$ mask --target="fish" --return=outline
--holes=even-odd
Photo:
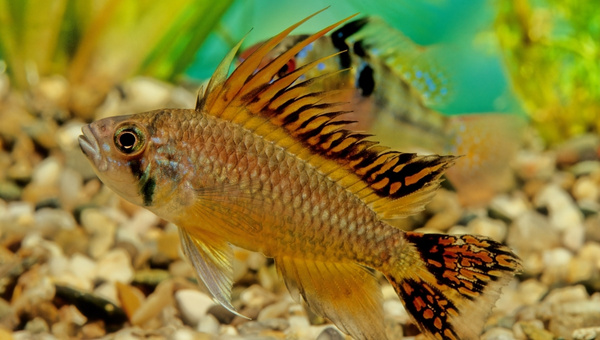
[[[312,84],[327,79],[327,75],[306,77],[311,68],[339,54],[323,57],[280,77],[276,73],[299,51],[351,18],[345,18],[305,38],[259,68],[264,57],[297,27],[314,16],[317,12],[282,31],[259,47],[228,75],[241,42],[226,55],[204,90],[199,92],[195,109],[162,109],[130,115],[105,118],[84,126],[78,142],[101,181],[125,199],[148,210],[178,226],[183,252],[216,302],[233,313],[240,315],[231,303],[233,246],[259,252],[272,259],[292,296],[298,301],[303,301],[316,313],[331,320],[340,330],[356,339],[388,339],[377,272],[381,273],[391,284],[419,329],[430,339],[476,339],[501,290],[521,269],[521,260],[505,245],[485,237],[469,235],[427,234],[403,231],[387,222],[414,214],[431,200],[442,180],[442,174],[458,159],[451,155],[421,155],[396,151],[380,145],[368,135],[348,130],[342,103],[335,101],[336,90],[312,91]]]
[[[464,206],[473,207],[483,207],[497,194],[511,188],[514,183],[510,163],[518,150],[525,125],[525,118],[516,113],[469,113],[449,115],[442,114],[437,108],[446,105],[457,95],[454,90],[457,76],[453,73],[451,64],[439,60],[443,55],[437,46],[421,46],[377,16],[369,16],[350,21],[305,47],[289,60],[277,74],[278,78],[316,59],[335,53],[339,53],[336,57],[322,61],[306,75],[311,77],[342,70],[349,70],[328,77],[327,81],[316,83],[314,91],[348,89],[340,94],[338,100],[347,102],[347,109],[353,112],[345,118],[357,121],[348,128],[374,134],[382,144],[395,148],[423,153],[450,153],[464,156],[446,172],[446,176]],[[262,60],[263,66],[308,35],[289,35]],[[262,44],[258,43],[242,52],[239,59],[243,60]]]

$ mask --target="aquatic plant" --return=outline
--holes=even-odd
[[[600,8],[595,1],[568,0],[564,1],[552,0],[528,1],[512,0],[498,2],[498,15],[496,25],[497,34],[502,45],[502,51],[515,89],[532,119],[533,123],[547,142],[556,143],[576,135],[588,132],[598,133],[600,128]]]
[[[31,88],[40,77],[52,74],[66,75],[73,89],[68,108],[85,117],[102,101],[107,91],[125,78],[134,74],[140,74],[171,80],[181,74],[193,59],[198,48],[229,6],[231,0],[215,2],[206,0],[176,0],[172,1],[116,0],[60,0],[44,1],[26,0],[20,1],[0,0],[0,59],[4,59],[6,69],[14,86],[21,89]]]

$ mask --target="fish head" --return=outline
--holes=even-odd
[[[145,159],[148,151],[149,134],[147,126],[133,116],[117,116],[99,120],[83,127],[82,133],[79,137],[79,144],[82,151],[87,156],[100,180],[114,191],[132,203],[142,205],[144,201],[143,195],[140,190],[140,182],[147,166]]]

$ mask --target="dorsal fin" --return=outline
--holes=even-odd
[[[444,170],[452,164],[455,156],[419,156],[415,154],[392,151],[367,139],[368,135],[352,132],[344,128],[348,122],[336,118],[346,112],[339,108],[343,103],[335,101],[334,91],[314,92],[309,85],[329,75],[301,80],[308,70],[324,59],[330,58],[334,55],[310,63],[277,79],[278,70],[305,47],[353,16],[340,21],[308,37],[260,68],[256,69],[266,55],[297,26],[316,14],[315,13],[267,41],[240,64],[226,80],[222,79],[235,52],[230,52],[215,74],[220,78],[212,79],[202,100],[198,101],[197,110],[215,116],[238,123],[258,133],[257,126],[266,128],[267,133],[283,128],[284,134],[293,139],[294,143],[286,142],[285,146],[301,144],[303,149],[294,149],[297,155],[307,152],[317,168],[328,162],[326,169],[340,169],[340,173],[326,172],[336,180],[344,180],[344,185],[354,192],[384,218],[391,218],[411,214],[421,209],[430,198],[437,187]],[[321,157],[318,161],[314,161],[314,154]]]

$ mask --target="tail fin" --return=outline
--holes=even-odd
[[[501,287],[507,283],[521,269],[520,260],[505,246],[495,241],[483,237],[468,235],[457,236],[453,235],[427,234],[409,232],[404,235],[409,244],[402,260],[399,270],[386,276],[423,333],[433,339],[478,339],[480,333],[493,305],[499,296]]]

